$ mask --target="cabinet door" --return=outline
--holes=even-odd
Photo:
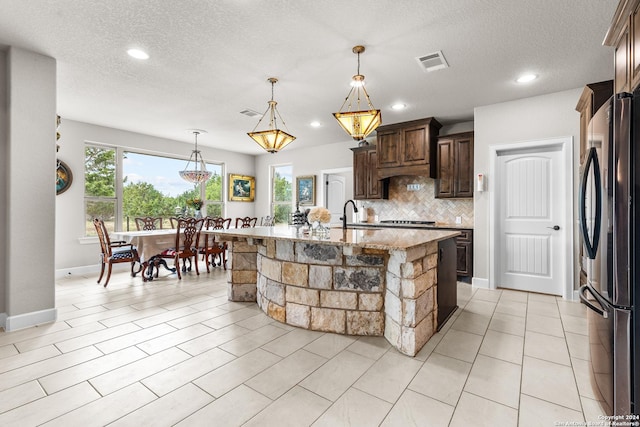
[[[383,168],[400,166],[400,150],[401,134],[399,130],[388,130],[386,131],[377,131],[377,138],[378,167]]]
[[[615,53],[615,92],[618,93],[628,91],[630,90],[630,82],[629,69],[630,65],[629,60],[629,28],[627,26],[616,46]]]
[[[354,179],[354,199],[359,200],[367,199],[367,190],[368,180],[367,176],[368,168],[368,152],[363,150],[358,151],[354,151],[353,173]]]
[[[383,197],[382,192],[382,187],[381,183],[378,179],[377,166],[377,150],[371,150],[367,152],[368,157],[367,190],[367,197],[370,199],[380,199]]]
[[[401,164],[406,166],[409,165],[424,165],[429,164],[428,127],[425,125],[421,125],[408,128],[402,130],[401,146],[400,150],[401,158]]]
[[[457,256],[456,265],[457,275],[462,276],[472,276],[472,242],[462,242],[458,240],[456,244],[457,250]]]
[[[454,177],[453,140],[451,139],[438,140],[437,151],[437,169],[438,169],[436,185],[436,197],[441,198],[453,197],[454,193],[454,184],[453,186]]]
[[[630,41],[631,63],[632,83],[631,87],[636,88],[640,82],[640,4],[632,14],[631,19],[631,24],[632,28],[631,32]]]
[[[473,137],[466,137],[468,138],[454,139],[454,175],[455,179],[454,186],[454,197],[473,197]]]

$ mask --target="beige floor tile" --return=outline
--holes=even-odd
[[[485,289],[479,289],[473,294],[472,300],[482,300],[492,302],[498,302],[501,296],[502,291],[498,289],[497,290]]]
[[[491,320],[491,316],[478,314],[466,311],[460,312],[460,314],[451,325],[451,329],[467,332],[483,336]]]
[[[178,348],[179,348],[194,356],[200,354],[227,342],[237,338],[251,331],[235,325],[231,325],[224,328],[209,333],[200,337],[191,340],[179,345]]]
[[[518,423],[518,411],[512,408],[484,398],[480,397],[476,395],[464,392],[455,410],[449,427],[466,427],[470,426],[479,427],[516,427]]]
[[[108,309],[102,306],[98,306],[90,307],[83,309],[78,309],[71,305],[72,310],[63,311],[65,309],[57,306],[57,321],[65,321],[89,315],[107,311]]]
[[[56,343],[55,345],[60,351],[64,353],[76,350],[83,347],[100,343],[112,339],[138,331],[142,328],[132,323],[128,323],[111,328],[104,329],[78,337]]]
[[[16,348],[22,353],[45,346],[81,336],[97,331],[106,329],[104,326],[97,322],[93,322],[85,325],[48,334],[15,343]]]
[[[464,300],[468,301],[472,298],[474,293],[478,290],[478,288],[474,288],[469,284],[457,281],[457,292],[458,300]]]
[[[136,312],[136,310],[130,307],[126,306],[118,309],[103,311],[91,315],[75,318],[65,322],[75,328],[90,323],[97,322],[127,314]]]
[[[48,346],[39,348],[26,352],[6,357],[0,362],[0,373],[6,372],[15,369],[53,357],[62,354],[53,344]]]
[[[592,425],[596,426],[602,423],[602,416],[605,414],[611,413],[609,409],[605,409],[609,407],[605,403],[584,397],[580,397],[581,401],[583,410],[583,414],[586,421],[592,423]]]
[[[526,320],[526,330],[553,336],[564,338],[564,332],[561,320],[558,318],[528,313]]]
[[[590,361],[581,360],[581,359],[572,358],[571,361],[574,374],[579,394],[584,397],[594,400],[603,400],[603,399],[599,391],[595,391],[592,386],[591,377],[592,366]]]
[[[203,324],[212,328],[216,329],[220,329],[240,321],[248,319],[257,315],[256,311],[246,307],[240,307],[239,309],[232,311],[220,316],[215,317],[210,320],[203,322]],[[217,308],[221,309],[221,305]]]
[[[13,344],[9,344],[0,347],[0,359],[2,359],[19,354],[18,350],[16,348]]]
[[[556,303],[557,297],[558,296],[547,294],[537,293],[531,292],[533,293],[529,293],[529,299],[528,297],[529,302],[535,301],[537,302],[552,303]]]
[[[396,401],[421,367],[422,362],[407,357],[395,351],[389,351],[372,366],[360,378],[354,385],[354,387],[393,404]]]
[[[213,401],[213,397],[191,383],[189,383],[184,386],[172,392],[157,399],[136,411],[129,414],[109,425],[109,427],[152,427],[164,425],[172,425],[184,419]]]
[[[479,354],[474,363],[464,388],[464,391],[475,394],[507,406],[517,409],[518,407],[521,377],[521,366],[516,364],[511,363]]]
[[[268,397],[274,401],[291,388],[325,363],[327,359],[309,352],[301,349],[271,366],[249,380],[245,382],[246,385]]]
[[[336,401],[312,426],[315,427],[334,427],[347,426],[351,427],[360,426],[377,426],[385,417],[391,408],[391,404],[354,388],[351,388]]]
[[[170,321],[190,314],[197,313],[197,311],[190,307],[184,307],[173,310],[169,310],[163,313],[153,316],[148,317],[135,321],[134,323],[142,328],[146,328]]]
[[[85,382],[11,410],[0,415],[0,424],[4,427],[14,427],[36,426],[55,418],[91,402],[101,397],[88,383]]]
[[[586,317],[587,307],[583,304],[578,301],[570,301],[561,299],[557,299],[556,302],[560,311],[561,315],[569,315],[579,317]]]
[[[527,302],[529,293],[527,292],[515,290],[507,289],[502,289],[501,301],[506,301]]]
[[[440,331],[433,335],[422,348],[414,357],[416,360],[425,361],[430,357],[433,352],[435,348],[440,342],[444,336],[444,332]]]
[[[434,352],[447,356],[459,359],[468,362],[472,362],[474,361],[482,341],[482,337],[478,335],[451,329],[445,335],[440,342],[435,348]]]
[[[467,362],[434,353],[424,364],[410,383],[408,388],[417,392],[455,407],[461,394],[466,381],[471,370],[472,364]]]
[[[584,418],[581,411],[577,411],[526,395],[522,393],[521,398],[519,416],[519,427],[532,427],[562,425],[582,425]],[[576,424],[557,424],[565,422],[568,423],[572,422]]]
[[[565,339],[534,332],[527,331],[525,337],[524,355],[560,364],[570,366],[570,358]]]
[[[554,300],[553,302],[544,302],[537,300],[532,300],[530,297],[527,308],[527,313],[535,314],[543,316],[546,316],[558,318],[560,317],[557,305]]]
[[[159,324],[161,325],[153,326],[147,329],[138,330],[134,332],[98,343],[95,346],[101,351],[106,354],[121,350],[155,338],[164,336],[164,335],[175,331],[176,329],[165,324]]]
[[[527,303],[518,301],[508,300],[501,300],[497,303],[495,313],[501,313],[521,317],[525,317],[527,312]]]
[[[580,401],[572,368],[568,366],[561,365],[536,358],[525,356],[523,364],[521,392],[528,395],[576,410],[581,410]]]
[[[493,302],[472,299],[469,303],[466,304],[464,308],[464,312],[469,312],[473,313],[487,316],[491,316],[495,310],[497,303]]]
[[[242,426],[245,427],[295,427],[311,425],[331,404],[331,402],[315,394],[308,391],[301,387],[294,387]]]
[[[215,348],[206,352],[177,364],[142,380],[142,383],[157,395],[162,396],[200,377],[231,361],[236,359],[236,357],[217,348]]]
[[[113,327],[128,322],[132,322],[165,313],[169,311],[159,307],[152,307],[142,310],[137,310],[133,312],[115,317],[108,318],[100,321],[103,324],[108,327]]]
[[[181,317],[172,321],[166,322],[169,325],[178,329],[181,329],[195,324],[204,322],[219,316],[226,314],[227,312],[216,308],[212,308],[207,310],[199,311],[193,314]]]
[[[304,347],[305,350],[327,358],[333,357],[342,351],[357,339],[354,337],[343,335],[328,333]]]
[[[520,336],[524,336],[525,330],[525,317],[520,317],[496,312],[493,316],[488,329]]]
[[[40,378],[39,381],[41,385],[49,395],[75,384],[83,382],[102,374],[142,359],[148,356],[146,353],[134,347],[131,347],[81,363]]]
[[[520,365],[522,364],[524,340],[523,338],[518,336],[490,330],[488,330],[484,337],[483,342],[478,353],[491,357]]]
[[[588,335],[587,321],[586,317],[579,317],[568,315],[561,315],[562,323],[565,331],[577,334]]]
[[[46,396],[46,394],[42,388],[36,380],[34,380],[17,386],[4,391],[0,392],[0,414],[10,410],[21,406]]]
[[[201,324],[195,324],[195,325],[174,331],[138,344],[137,347],[149,354],[154,354],[167,349],[184,343],[212,332],[212,329]]]
[[[156,399],[156,396],[149,390],[139,383],[135,383],[103,398],[92,402],[65,414],[43,425],[49,427],[60,426],[58,427],[79,426],[104,426]]]
[[[569,351],[571,357],[584,360],[590,360],[590,354],[589,339],[587,335],[575,334],[570,332],[566,332],[565,335],[566,340]]]
[[[64,369],[102,356],[102,353],[98,351],[95,347],[88,347],[71,352],[56,356],[0,374],[0,391],[8,389],[29,381],[34,380]]]
[[[287,333],[288,332],[284,330],[271,325],[267,325],[250,332],[223,344],[219,346],[222,349],[237,356],[243,355]]]
[[[380,426],[383,427],[434,427],[447,426],[453,414],[454,407],[414,392],[410,390],[406,390],[384,420]]]
[[[324,335],[323,332],[310,331],[297,328],[296,328],[262,346],[261,348],[277,355],[281,357],[285,357],[300,349]]]
[[[249,353],[232,361],[221,367],[193,381],[199,387],[206,391],[213,396],[217,398],[258,374],[283,359],[278,356],[260,349],[257,349]]]
[[[365,337],[360,337],[352,344],[347,349],[347,350],[375,360],[377,360],[385,354],[391,347],[387,340],[383,337],[373,337],[363,336]]]
[[[91,379],[90,382],[99,393],[104,396],[128,385],[168,368],[185,360],[190,357],[188,354],[176,348],[172,348],[126,365]]]
[[[220,426],[238,426],[243,424],[269,405],[272,401],[266,397],[244,385],[240,386],[199,410],[175,426],[205,426],[212,425],[213,422]]]
[[[236,325],[243,327],[250,330],[255,330],[276,322],[275,320],[269,317],[265,313],[261,312],[255,312],[254,311],[255,315],[244,320],[237,322],[236,321]]]
[[[331,401],[335,401],[365,373],[373,364],[375,360],[345,350],[330,360],[302,381],[299,385]]]

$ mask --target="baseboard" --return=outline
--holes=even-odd
[[[57,309],[53,308],[34,312],[26,313],[14,316],[7,316],[4,312],[4,329],[8,332],[26,328],[46,323],[56,322],[57,316]]]
[[[67,277],[80,276],[85,276],[98,278],[100,271],[100,264],[94,264],[96,265],[91,265],[59,269],[55,270],[55,279],[59,279]],[[112,272],[118,272],[121,270],[125,270],[130,269],[130,264],[126,263],[119,264],[114,264]]]
[[[476,288],[486,289],[490,289],[488,279],[483,278],[473,277],[472,280],[472,286]]]

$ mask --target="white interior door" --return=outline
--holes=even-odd
[[[326,208],[331,212],[331,224],[341,224],[340,217],[342,216],[343,206],[346,200],[346,179],[344,176],[336,174],[326,174],[325,190],[325,194]]]
[[[563,295],[566,266],[563,244],[567,231],[566,216],[564,210],[568,204],[563,199],[565,181],[562,169],[562,154],[559,147],[546,147],[498,152],[496,186],[498,200],[497,261],[497,286],[502,287],[558,295]]]

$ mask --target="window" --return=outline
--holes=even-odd
[[[207,182],[205,186],[205,196],[203,199],[205,202],[206,214],[212,217],[219,216],[223,216],[224,208],[223,187],[224,189],[223,180],[224,173],[222,164],[206,163],[207,169],[213,173],[212,177]]]
[[[284,224],[288,223],[290,215],[292,211],[292,165],[282,165],[280,166],[272,166],[272,215],[276,224]]]
[[[85,228],[87,236],[95,236],[96,232],[93,223],[93,218],[99,218],[103,219],[107,228],[111,233],[115,228],[117,210],[116,185],[116,148],[87,145],[85,149]]]

